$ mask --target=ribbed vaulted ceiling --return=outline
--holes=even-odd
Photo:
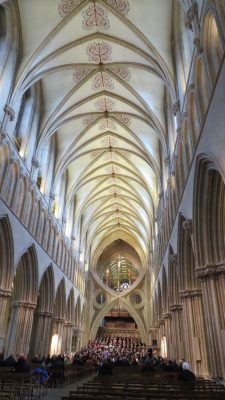
[[[67,174],[66,204],[76,200],[75,224],[82,218],[82,242],[86,242],[86,248],[93,254],[99,247],[109,244],[110,240],[123,239],[141,251],[146,258],[151,247],[154,221],[158,204],[158,196],[162,187],[161,177],[162,161],[167,155],[167,142],[164,111],[166,87],[174,100],[173,73],[171,54],[171,0],[98,0],[94,1],[82,0],[19,0],[23,41],[23,58],[17,79],[15,94],[24,91],[36,82],[41,80],[43,93],[43,120],[40,130],[38,149],[40,153],[53,134],[57,139],[57,157],[54,175],[54,183],[63,174]]]

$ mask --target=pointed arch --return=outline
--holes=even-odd
[[[66,310],[66,297],[65,282],[64,278],[63,278],[60,283],[57,290],[56,295],[54,307],[54,317],[58,319],[63,319],[65,318]]]
[[[44,312],[53,313],[53,309],[55,293],[55,284],[54,273],[52,265],[50,265],[43,274],[39,288],[39,292],[37,305],[37,309],[40,311]]]
[[[178,224],[178,240],[177,247],[178,251],[179,279],[179,290],[182,291],[193,289],[195,289],[198,285],[199,287],[199,283],[196,279],[195,275],[195,271],[196,263],[193,248],[191,234],[190,230],[186,226],[186,220],[182,214],[180,214]]]
[[[121,307],[128,311],[136,323],[141,335],[142,340],[146,343],[148,342],[145,325],[144,324],[139,314],[129,303],[129,302],[124,299],[124,298],[119,299],[119,300]],[[91,326],[90,333],[90,339],[95,339],[99,325],[102,320],[107,313],[114,307],[118,304],[118,299],[115,299],[104,306],[103,308],[97,315],[94,319]]]
[[[202,32],[203,42],[203,47],[208,69],[208,74],[209,74],[212,86],[214,86],[218,71],[219,71],[224,49],[223,48],[219,30],[218,27],[217,20],[211,8],[210,8],[206,15],[205,15]]]
[[[75,304],[74,289],[72,288],[69,295],[67,302],[66,309],[66,322],[73,323],[74,323],[75,317]]]
[[[81,317],[81,303],[80,296],[78,296],[75,309],[75,325],[76,327],[80,327]]]
[[[168,267],[168,281],[169,301],[169,305],[172,306],[179,304],[179,296],[178,281],[177,262],[177,257],[174,253],[172,248],[170,244],[169,249],[169,254]]]
[[[224,181],[215,162],[211,160],[203,154],[202,154],[197,158],[194,184],[193,211],[193,219],[194,245],[196,253],[196,259],[197,267],[202,267],[208,265],[216,265],[224,262],[225,258],[225,188]]]
[[[167,282],[167,278],[164,264],[163,266],[162,271],[162,310],[163,314],[164,314],[168,313],[169,309],[168,289]]]
[[[2,215],[0,218],[0,289],[6,291],[11,291],[13,275],[14,263],[14,248],[12,231],[11,226],[9,220],[7,216]]]
[[[38,288],[38,265],[36,251],[33,244],[22,256],[19,262],[17,267],[13,283],[13,301],[26,302],[36,304],[37,300]]]

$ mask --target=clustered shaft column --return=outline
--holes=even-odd
[[[203,299],[206,321],[206,327],[208,342],[208,350],[209,354],[211,371],[214,376],[225,376],[225,334],[224,336],[225,328],[225,265],[217,265],[202,267],[196,269],[196,276],[200,279],[202,287]]]
[[[72,342],[73,324],[71,322],[67,322],[64,324],[63,331],[63,345],[62,347],[64,352],[68,354],[69,356],[71,353]]]
[[[52,336],[57,335],[57,339],[53,345],[52,344],[51,353],[54,354],[61,354],[62,350],[62,349],[63,329],[65,321],[65,318],[55,318],[53,319]]]
[[[172,348],[171,343],[171,330],[172,314],[170,313],[166,313],[164,314],[163,315],[163,320],[165,321],[164,330],[165,335],[166,339],[167,347],[167,358],[171,359]]]
[[[34,324],[32,338],[32,343],[31,347],[33,355],[34,354],[38,354],[42,356],[49,354],[50,350],[51,331],[51,327],[52,323],[53,313],[49,312],[40,311],[36,311],[34,315]]]
[[[182,301],[183,311],[184,339],[185,337],[185,355],[186,359],[190,362],[191,367],[196,374],[203,376],[208,376],[209,374],[206,347],[205,329],[204,325],[202,303],[202,295],[201,290],[195,289],[187,290],[180,292],[180,296]]]
[[[4,343],[7,327],[7,319],[8,317],[7,308],[9,305],[9,299],[11,295],[11,292],[4,290],[0,289],[0,352],[3,352],[4,348]]]
[[[12,305],[11,317],[7,335],[6,339],[5,350],[5,357],[11,353],[18,355],[23,354],[26,356],[28,355],[30,348],[30,341],[32,328],[34,311],[36,304],[32,303],[18,302],[14,302]]]
[[[183,358],[184,358],[184,346],[182,338],[183,338],[182,332],[183,332],[182,311],[182,306],[179,304],[175,304],[169,307],[172,315],[171,324],[171,358],[175,359],[177,361]]]

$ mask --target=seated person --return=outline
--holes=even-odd
[[[32,375],[39,375],[39,383],[41,384],[45,384],[45,383],[49,378],[48,372],[42,367],[39,367],[35,369],[32,373]]]
[[[17,372],[26,373],[30,372],[30,366],[26,359],[24,355],[20,355],[17,362],[15,364],[12,370],[12,372]]]
[[[12,367],[16,364],[16,359],[14,354],[10,354],[10,356],[6,358],[5,362],[5,366]]]
[[[32,359],[32,361],[31,359],[32,363],[40,363],[41,361],[41,359],[37,353]]]
[[[179,378],[180,380],[191,381],[195,381],[195,376],[193,372],[191,370],[190,372],[190,367],[188,363],[184,361],[182,365],[182,368],[179,373]]]
[[[107,359],[103,359],[102,364],[100,366],[98,372],[99,370],[99,375],[105,375],[112,374],[112,366],[111,362]]]

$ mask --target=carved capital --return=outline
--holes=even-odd
[[[55,199],[55,194],[52,192],[50,192],[50,199],[53,200]]]
[[[164,313],[166,314],[162,314],[164,315],[162,316],[164,320],[169,319],[173,318],[172,317],[172,314],[170,313]]]
[[[42,316],[48,318],[52,318],[53,316],[53,312],[41,311],[36,311],[35,314],[39,315],[37,316]]]
[[[158,196],[159,198],[160,199],[164,197],[164,191],[161,191]]]
[[[55,323],[64,323],[65,321],[65,317],[54,317],[53,320]]]
[[[71,327],[72,328],[74,326],[72,322],[65,322],[64,325],[64,327]]]
[[[12,307],[17,308],[35,309],[36,307],[36,303],[28,302],[18,301],[16,301],[12,303]]]
[[[62,217],[62,221],[65,225],[67,222],[67,218],[66,217]]]
[[[170,310],[171,312],[175,312],[178,311],[178,312],[182,311],[182,305],[178,304],[174,304],[170,306]]]
[[[191,236],[193,232],[193,224],[192,219],[188,219],[182,222],[184,223],[182,225],[184,230],[188,232]]]
[[[4,112],[9,116],[10,121],[13,121],[15,117],[15,112],[12,107],[7,104],[6,104],[4,108]]]
[[[157,329],[159,328],[155,327],[150,327],[148,331],[149,334],[156,334],[157,333]]]
[[[208,265],[202,267],[198,267],[195,269],[195,273],[197,278],[203,281],[212,278],[216,278],[220,275],[225,275],[225,264],[223,263],[220,264]]]
[[[11,291],[9,290],[5,290],[0,288],[0,298],[9,298],[11,295]]]
[[[186,290],[179,292],[179,295],[181,299],[187,299],[200,298],[202,294],[201,290],[195,289],[189,289],[191,290]]]

